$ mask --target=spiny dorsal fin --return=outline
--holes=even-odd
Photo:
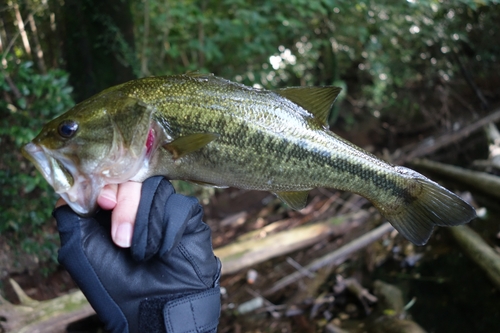
[[[314,115],[321,125],[327,125],[331,108],[341,90],[339,87],[326,86],[324,87],[293,87],[275,90],[275,92],[297,104]]]
[[[284,191],[280,192],[276,192],[275,195],[293,209],[295,210],[299,210],[305,207],[307,200],[308,195],[308,191]]]
[[[218,134],[208,133],[196,133],[183,136],[178,138],[162,146],[172,154],[174,159],[177,159],[195,151],[199,150],[217,138],[218,138]]]
[[[194,70],[196,71],[187,71],[184,75],[194,78],[210,78],[214,77],[214,74],[212,73],[202,73],[198,70]]]

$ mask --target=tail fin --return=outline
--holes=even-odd
[[[398,232],[413,243],[417,245],[424,245],[431,236],[434,226],[455,226],[467,223],[476,217],[476,213],[474,208],[453,193],[444,188],[438,184],[411,170],[411,175],[416,177],[411,180],[419,184],[415,187],[420,189],[419,194],[415,199],[402,204],[400,208],[394,211],[383,209],[384,215]],[[408,173],[409,169],[399,167],[398,168],[405,169],[405,173]]]

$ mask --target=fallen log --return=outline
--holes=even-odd
[[[293,229],[280,232],[260,239],[242,237],[243,241],[237,241],[226,246],[221,247],[214,250],[215,255],[219,257],[222,263],[222,274],[231,274],[243,269],[265,261],[272,258],[283,255],[314,244],[321,240],[331,236],[338,229],[339,225],[349,222],[358,221],[364,221],[370,214],[366,211],[360,211],[353,214],[348,214],[332,218],[325,221],[299,227]]]
[[[0,296],[0,332],[9,333],[62,333],[66,332],[66,326],[71,323],[87,317],[95,313],[90,305],[81,291],[75,291],[56,298],[44,301],[36,301],[27,296],[18,284],[14,280],[10,279],[11,284],[20,301],[21,305],[14,305],[4,299]]]
[[[484,270],[491,281],[495,284],[498,289],[500,289],[500,255],[483,240],[482,237],[469,227],[464,225],[452,228],[448,228],[465,253],[477,264]]]
[[[477,160],[473,162],[473,165],[486,171],[490,172],[494,169],[495,170],[500,170],[500,132],[496,126],[492,123],[489,123],[485,128],[486,135],[487,135],[490,142],[489,147],[489,156],[487,160]]]
[[[329,254],[322,257],[305,266],[303,270],[294,273],[285,277],[277,282],[269,289],[262,294],[266,296],[272,294],[285,287],[297,281],[305,275],[304,271],[309,272],[313,272],[324,266],[329,265],[339,264],[346,260],[349,256],[372,243],[379,239],[386,234],[394,230],[392,226],[388,221],[377,228],[350,242]]]
[[[411,162],[412,166],[424,169],[456,180],[473,188],[494,196],[500,199],[500,177],[495,176],[484,172],[474,171],[454,166],[428,160],[422,159],[416,159]]]

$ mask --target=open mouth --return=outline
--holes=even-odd
[[[74,167],[70,169],[63,164],[59,159],[53,157],[52,154],[42,147],[33,143],[29,143],[22,148],[23,155],[34,164],[46,180],[54,189],[70,206],[75,212],[83,216],[91,214],[95,211],[97,195],[94,187],[90,186],[90,180],[80,175]]]
[[[69,191],[74,184],[74,178],[66,168],[57,160],[45,152],[43,148],[33,143],[29,143],[23,147],[22,152],[25,157],[31,161],[57,193],[63,193]]]

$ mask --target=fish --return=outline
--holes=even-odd
[[[142,78],[109,88],[82,102],[46,124],[38,135],[22,149],[23,153],[36,167],[59,195],[80,215],[87,216],[96,212],[99,192],[107,184],[119,184],[128,181],[141,182],[154,175],[162,175],[170,179],[183,179],[202,185],[268,191],[273,193],[293,209],[299,210],[305,206],[309,191],[318,187],[331,188],[356,193],[368,199],[393,226],[401,234],[416,245],[423,245],[428,241],[435,226],[452,226],[464,224],[476,217],[474,208],[450,191],[413,170],[385,162],[330,131],[328,124],[329,113],[341,89],[333,86],[309,87],[292,87],[274,90],[258,89],[230,81],[211,74],[188,73],[179,75]]]

